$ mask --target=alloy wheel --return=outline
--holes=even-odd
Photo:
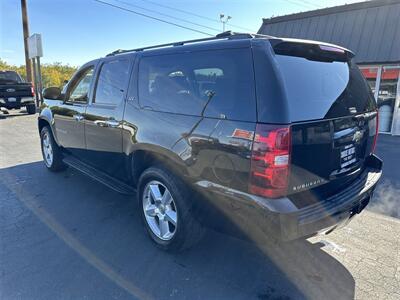
[[[43,153],[44,160],[47,167],[51,167],[51,166],[53,162],[53,151],[51,143],[49,134],[47,133],[48,132],[44,133],[42,141]]]
[[[151,230],[160,240],[168,240],[172,239],[176,232],[178,215],[175,202],[170,192],[165,185],[158,181],[155,180],[151,181],[145,186],[143,194],[143,208],[145,219]]]

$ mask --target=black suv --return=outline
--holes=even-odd
[[[367,205],[381,175],[382,161],[373,154],[376,142],[378,117],[374,98],[365,80],[352,60],[353,53],[339,46],[318,42],[245,34],[224,33],[215,37],[124,51],[119,50],[82,66],[62,91],[56,88],[46,88],[38,122],[44,160],[47,168],[55,172],[71,166],[122,193],[136,193],[145,227],[156,244],[167,250],[178,250],[189,247],[201,237],[205,224],[224,229],[234,228],[252,238],[260,234],[274,240],[290,240],[332,230],[346,223]]]

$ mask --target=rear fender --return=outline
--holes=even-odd
[[[140,147],[135,147],[135,150],[129,155],[131,164],[131,175],[133,180],[135,184],[137,183],[141,173],[147,168],[151,166],[160,165],[164,166],[176,176],[185,181],[187,180],[188,176],[188,169],[183,160],[174,152],[168,149],[159,146],[148,144],[140,144]]]

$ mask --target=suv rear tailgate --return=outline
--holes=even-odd
[[[329,196],[346,186],[358,177],[365,167],[365,161],[372,152],[376,130],[376,124],[377,112],[371,112],[347,117],[311,122],[297,123],[292,126],[292,141],[291,168],[289,184],[289,194],[301,193],[297,196],[304,198],[301,202],[304,205],[310,204],[309,201],[317,201],[322,198]]]
[[[291,134],[292,140],[290,174],[288,192],[301,207],[330,196],[347,186],[359,176],[365,167],[365,161],[372,152],[376,134],[377,124],[377,115],[375,101],[369,87],[358,68],[351,59],[352,54],[345,49],[331,45],[294,41],[275,42],[274,48],[277,67],[282,78],[291,126]]]
[[[0,97],[4,98],[13,97],[21,97],[32,96],[31,84],[29,83],[9,83],[5,84],[0,82]]]

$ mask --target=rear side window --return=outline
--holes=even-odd
[[[123,100],[124,92],[127,86],[129,77],[129,60],[115,60],[106,62],[102,66],[98,78],[94,101],[95,103],[104,104],[118,105]]]
[[[277,63],[282,75],[288,102],[291,121],[297,121],[340,117],[364,112],[373,110],[375,105],[371,91],[358,68],[353,62],[343,61],[328,61],[315,60],[298,56],[282,55],[276,55]]]
[[[142,107],[158,111],[194,115],[203,115],[207,117],[223,118],[239,120],[254,121],[256,113],[255,108],[255,97],[251,54],[249,49],[228,49],[224,50],[204,51],[178,54],[146,57],[141,59],[139,67],[139,100]]]

